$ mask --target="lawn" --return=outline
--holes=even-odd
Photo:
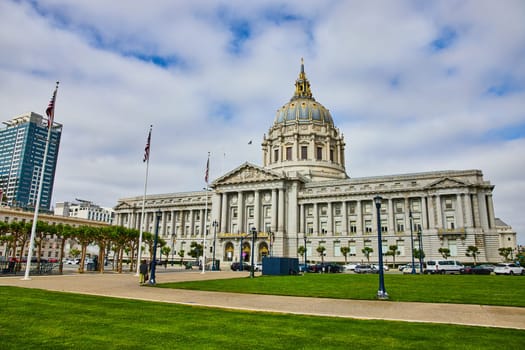
[[[2,349],[73,349],[77,350],[90,349],[301,349],[496,349],[519,349],[525,340],[525,331],[504,329],[435,324],[382,321],[245,312],[142,301],[84,295],[11,287],[0,287],[0,336]]]
[[[392,301],[456,303],[525,307],[525,277],[517,276],[451,275],[417,275],[385,274],[385,283],[386,289]],[[253,278],[238,278],[226,280],[215,280],[158,284],[157,287],[168,288],[193,289],[215,291],[300,296],[370,300],[375,299],[378,288],[378,275],[342,274],[307,274],[303,276],[264,276]]]

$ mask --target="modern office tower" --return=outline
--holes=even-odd
[[[47,119],[36,113],[31,112],[23,114],[3,123],[5,128],[0,129],[0,189],[2,193],[1,204],[26,209],[33,209],[36,204],[40,174],[42,168],[48,130]],[[46,163],[40,205],[40,210],[49,210],[50,207],[59,148],[62,130],[62,124],[53,123]]]

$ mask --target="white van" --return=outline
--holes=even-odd
[[[430,274],[447,274],[445,273],[454,274],[460,274],[460,270],[465,267],[458,261],[454,260],[431,260],[426,262],[426,266],[423,273]]]

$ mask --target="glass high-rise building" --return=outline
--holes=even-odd
[[[32,112],[23,114],[3,123],[5,127],[0,130],[0,189],[2,193],[2,204],[31,210],[35,207],[38,194],[39,178],[42,168],[48,130],[47,119],[36,113]],[[62,124],[54,123],[52,128],[49,147],[46,162],[40,205],[41,210],[50,210],[55,173],[62,130]]]

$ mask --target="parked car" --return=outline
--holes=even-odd
[[[409,264],[404,265],[403,271],[402,269],[403,274],[411,274],[412,272],[412,264],[409,263]],[[420,266],[417,262],[414,266],[415,272],[419,274],[420,272]]]
[[[358,264],[352,263],[348,263],[350,264],[343,265],[344,272],[345,271],[354,271],[354,270],[357,265]]]
[[[389,271],[389,267],[385,264],[383,264],[383,270],[385,271]],[[379,265],[375,264],[371,265],[376,269],[379,270]]]
[[[357,265],[354,270],[355,273],[378,273],[378,269],[376,269],[373,265],[367,264],[359,264],[361,265]]]
[[[426,268],[424,269],[424,273],[429,274],[459,274],[464,267],[459,261],[453,260],[430,260],[426,262]]]
[[[256,263],[255,266],[255,271],[262,272],[263,268],[263,264],[261,263]]]
[[[525,270],[524,268],[514,263],[500,263],[496,265],[494,269],[494,273],[497,275],[503,274],[512,275],[521,275],[525,274],[524,270]]]
[[[324,265],[325,269],[325,272],[330,273],[339,273],[343,272],[344,269],[343,266],[335,263],[328,263]]]
[[[490,264],[480,264],[482,265],[470,266],[466,266],[462,269],[459,271],[463,274],[478,274],[487,275],[491,274],[494,270],[495,266]]]
[[[233,262],[231,265],[231,270],[236,271],[240,270],[241,265],[240,264],[239,262]],[[243,269],[243,271],[251,271],[251,266],[247,263],[243,263],[242,267]]]

